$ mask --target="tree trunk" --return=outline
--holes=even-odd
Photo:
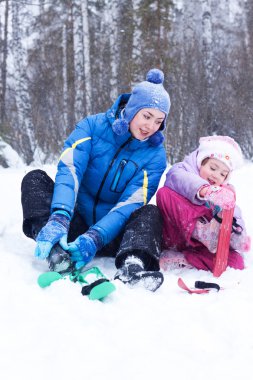
[[[9,0],[6,0],[5,8],[4,27],[4,31],[3,46],[2,50],[3,52],[3,56],[1,73],[1,77],[2,81],[1,87],[0,108],[1,106],[0,118],[0,122],[3,123],[6,121],[6,89],[7,69],[7,65],[8,45],[8,30],[9,10]]]
[[[143,43],[142,38],[141,30],[140,26],[141,22],[141,18],[138,11],[141,3],[141,0],[133,0],[133,37],[132,60],[132,65],[134,69],[133,71],[134,73],[138,72],[138,68],[142,66],[141,48]],[[138,75],[133,79],[137,80],[138,76]]]
[[[109,40],[109,46],[110,50],[109,54],[110,58],[109,60],[111,76],[110,74],[110,98],[112,102],[117,98],[118,94],[118,89],[117,85],[118,81],[118,71],[119,55],[118,53],[119,51],[117,43],[118,33],[118,27],[117,23],[118,15],[118,0],[107,0],[106,4],[105,15],[105,21],[107,25],[107,37]]]
[[[84,65],[85,87],[85,98],[86,110],[86,114],[90,114],[92,111],[92,105],[91,101],[92,97],[91,73],[90,52],[90,45],[89,26],[88,7],[87,0],[82,0],[81,3],[82,16],[83,32],[83,52],[84,58],[83,56]]]
[[[75,80],[75,117],[76,121],[80,120],[84,113],[84,65],[83,42],[83,28],[81,6],[81,2],[83,2],[79,0],[75,0],[73,3],[73,20],[74,26],[73,24],[74,38],[74,60],[75,74],[74,72]]]
[[[67,73],[67,29],[65,24],[63,24],[62,31],[62,58],[63,62],[62,67],[63,87],[63,113],[64,127],[64,131],[66,131],[68,120],[68,92]]]
[[[12,51],[14,63],[14,71],[13,79],[15,84],[17,115],[17,123],[15,132],[16,134],[16,143],[20,144],[23,155],[28,164],[32,162],[35,148],[35,141],[31,113],[31,102],[28,89],[28,79],[26,73],[26,64],[27,53],[22,45],[22,29],[20,17],[21,4],[17,2],[12,2]]]

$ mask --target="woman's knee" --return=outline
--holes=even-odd
[[[137,219],[140,220],[142,219],[146,221],[149,220],[158,218],[159,219],[161,218],[161,214],[159,209],[156,205],[150,204],[144,206],[139,208],[132,213],[130,217],[129,221]]]
[[[33,182],[34,181],[45,180],[46,178],[50,178],[45,171],[38,169],[36,169],[29,172],[23,177],[22,184],[23,185],[27,183]]]

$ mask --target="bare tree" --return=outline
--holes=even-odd
[[[90,50],[90,42],[89,25],[88,8],[88,4],[87,0],[83,0],[82,2],[81,0],[82,19],[83,31],[83,53],[84,67],[85,89],[85,100],[86,106],[85,108],[86,114],[90,114],[92,110],[91,100],[92,96],[91,73]]]
[[[12,52],[14,64],[13,78],[14,86],[16,90],[15,98],[17,110],[16,117],[12,120],[15,124],[15,131],[14,129],[16,145],[18,144],[24,157],[28,163],[32,162],[34,150],[36,145],[32,120],[31,101],[28,89],[28,79],[26,73],[26,68],[27,56],[26,51],[22,43],[21,7],[22,5],[18,2],[11,2],[12,16]]]
[[[228,134],[236,138],[243,148],[246,157],[251,158],[253,154],[252,102],[253,90],[253,3],[248,1],[233,0],[237,6],[233,6],[232,1],[202,0],[195,2],[184,0],[102,0],[98,1],[92,0],[33,0],[32,5],[27,2],[0,0],[0,65],[1,70],[0,93],[1,121],[0,132],[11,145],[30,162],[35,152],[42,151],[43,160],[49,160],[58,154],[62,146],[62,142],[78,120],[87,114],[101,112],[107,109],[120,92],[130,92],[133,84],[143,79],[150,68],[157,67],[165,71],[165,85],[171,96],[171,110],[168,120],[165,145],[170,163],[178,161],[197,146],[199,137],[209,134]],[[13,23],[12,33],[8,32],[8,18]]]
[[[84,96],[85,92],[84,81],[84,65],[83,42],[83,18],[81,4],[82,2],[79,0],[73,0],[73,30],[74,52],[74,68],[75,72],[74,76],[75,84],[75,119],[79,120],[84,113]]]
[[[8,43],[8,32],[9,10],[9,0],[6,0],[5,3],[4,23],[4,27],[3,40],[1,44],[1,75],[0,96],[0,123],[5,123],[6,119],[6,96],[7,74],[7,65]]]

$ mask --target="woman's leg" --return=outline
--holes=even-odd
[[[47,173],[41,170],[34,170],[25,175],[22,181],[21,188],[21,200],[23,211],[23,231],[26,236],[36,240],[37,235],[47,222],[51,212],[51,205],[54,187],[54,182],[47,174]],[[79,213],[76,210],[71,221],[68,237],[68,241],[73,241],[80,235],[87,231],[88,227]]]
[[[159,260],[162,249],[162,218],[159,209],[154,205],[148,205],[143,207],[142,207],[133,212],[125,228],[119,249],[116,257],[115,264],[118,269],[121,266],[123,261],[129,256],[133,255],[139,258],[143,261],[145,270],[159,270]]]
[[[115,278],[132,285],[140,284],[150,291],[155,291],[160,287],[164,280],[163,275],[159,270],[159,260],[162,249],[162,218],[159,209],[153,205],[147,205],[135,211],[131,216],[126,226],[120,246],[116,257],[115,264],[118,269]]]
[[[54,186],[54,182],[43,170],[34,170],[25,175],[22,181],[21,188],[21,200],[23,211],[23,231],[26,236],[35,240],[38,234],[48,221],[50,215]],[[49,268],[63,273],[71,268],[72,264],[69,257],[69,254],[63,250],[59,244],[56,244],[52,249],[47,260],[49,264]],[[68,241],[73,241],[81,234],[85,232],[88,228],[81,216],[76,211],[70,223],[70,227],[68,235]]]
[[[53,193],[54,185],[53,181],[44,171],[40,170],[33,170],[25,175],[22,181],[21,186],[21,201],[23,212],[23,231],[26,236],[35,240],[38,234],[41,229],[47,222],[50,215],[50,210]]]

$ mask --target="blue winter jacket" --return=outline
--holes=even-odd
[[[119,112],[121,103],[127,101],[131,94],[122,94],[108,112],[89,116],[78,123],[66,141],[59,161],[51,209],[66,209],[72,216],[75,206],[84,219],[87,225],[97,230],[102,237],[104,245],[110,242],[121,232],[132,212],[136,209],[146,204],[156,192],[161,176],[166,167],[166,154],[163,145],[152,146],[148,140],[142,141],[133,138],[130,132],[120,136],[115,134],[112,129],[112,125]]]

